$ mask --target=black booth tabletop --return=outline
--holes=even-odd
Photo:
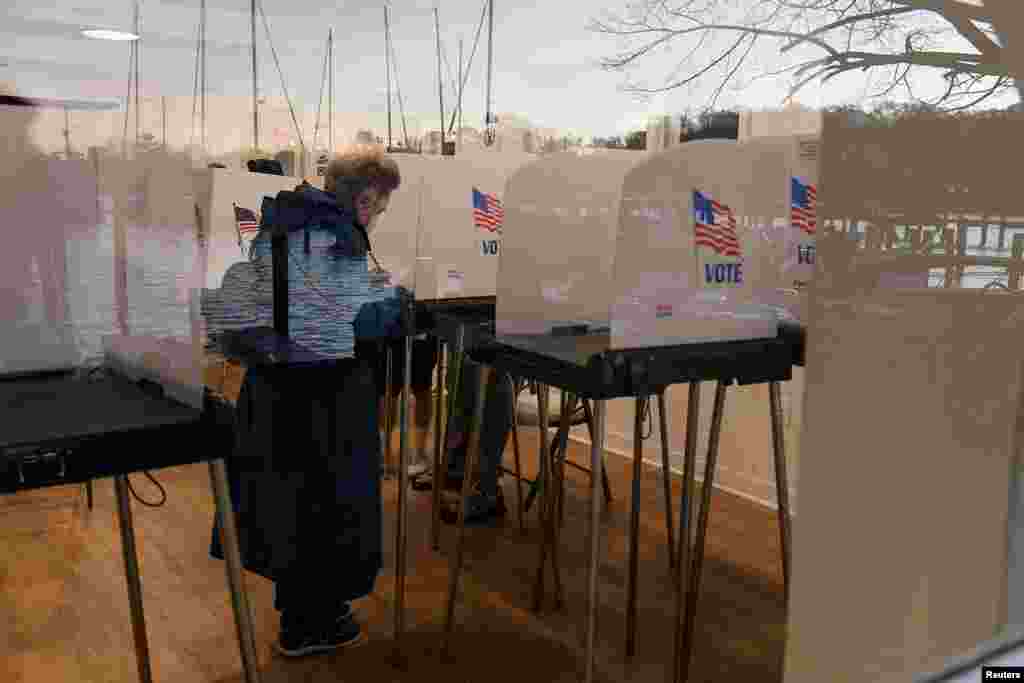
[[[591,335],[580,337],[555,337],[517,338],[513,346],[495,336],[493,321],[469,320],[457,315],[437,313],[437,329],[450,344],[453,330],[462,325],[465,331],[465,350],[474,359],[516,376],[535,380],[576,393],[585,398],[600,399],[650,395],[672,385],[697,381],[724,381],[744,385],[791,380],[794,352],[791,339],[783,337],[746,341],[695,344],[627,350],[607,350],[607,335]]]
[[[89,379],[71,374],[0,380],[0,453],[21,448],[71,448],[73,455],[67,462],[67,474],[58,482],[17,484],[11,476],[0,476],[0,492],[85,481],[89,479],[199,462],[224,457],[231,444],[230,430],[222,427],[208,414],[159,395],[121,377],[105,375]],[[0,457],[0,470],[10,464]]]
[[[493,341],[496,310],[496,297],[479,297],[475,298],[430,300],[416,301],[419,327],[443,339],[450,344],[454,344],[460,327],[464,330],[464,348],[471,349],[479,344]],[[567,362],[584,365],[593,353],[586,350],[588,346],[597,348],[607,345],[607,336],[590,335],[583,338],[581,342],[579,337],[560,338],[548,337],[543,339],[544,353],[558,357]],[[794,321],[784,321],[779,323],[779,336],[792,347],[792,365],[803,367],[805,362],[806,330],[802,325]],[[524,339],[518,344],[528,349],[533,345],[530,340]],[[424,324],[422,320],[428,320],[430,325]]]
[[[794,322],[782,322],[779,326],[779,335],[790,343],[793,349],[793,365],[800,367],[804,367],[805,363],[806,347],[806,328],[801,324]]]

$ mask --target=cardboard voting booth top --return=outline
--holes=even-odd
[[[528,165],[511,177],[505,194],[508,231],[500,260],[496,326],[498,335],[517,345],[530,336],[572,333],[612,350],[768,338],[777,336],[784,230],[789,226],[792,179],[791,143],[746,145],[718,140],[690,143],[658,153],[638,155],[556,154]]]
[[[610,334],[609,303],[612,297],[610,276],[614,259],[614,246],[623,178],[638,159],[563,152],[542,157],[521,168],[508,179],[505,195],[505,229],[498,269],[496,319],[496,331],[499,336],[518,338],[524,335],[545,335],[561,329],[586,326],[590,333]]]
[[[816,271],[807,312],[808,345],[801,452],[815,454],[800,461],[798,523],[794,525],[792,570],[785,683],[911,680],[923,671],[933,671],[1011,625],[1024,623],[1024,546],[1019,462],[1024,300],[1010,238],[998,248],[1000,228],[1011,231],[1023,201],[1014,179],[1024,148],[1024,123],[1018,114],[909,117],[883,128],[858,127],[838,116],[825,119],[820,149],[821,193]],[[836,583],[854,581],[870,590],[836,591]],[[971,530],[957,535],[953,552],[948,531],[952,527]]]
[[[402,179],[401,185],[391,196],[387,211],[379,217],[371,232],[375,256],[381,267],[391,273],[393,282],[414,291],[417,299],[425,301],[490,297],[495,296],[498,261],[504,234],[503,198],[508,177],[536,157],[530,154],[481,150],[464,152],[452,157],[417,155],[391,157],[398,163]]]
[[[193,173],[184,162],[159,154],[132,161],[49,160],[37,157],[22,158],[0,181],[0,222],[8,228],[8,238],[0,255],[0,271],[4,282],[0,290],[0,320],[4,341],[0,354],[0,375],[19,375],[51,370],[71,370],[104,363],[135,380],[146,380],[163,386],[166,395],[198,408],[202,399],[197,292],[202,283],[202,259],[197,230]]]

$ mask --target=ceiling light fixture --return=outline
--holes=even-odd
[[[83,29],[82,34],[86,37],[94,39],[114,41],[135,41],[139,39],[138,35],[128,32],[105,29]]]

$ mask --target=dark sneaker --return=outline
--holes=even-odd
[[[358,622],[362,620],[363,615],[361,610],[351,605],[351,603],[345,602],[339,610],[336,621],[340,622],[348,620]]]
[[[313,626],[283,625],[276,646],[277,650],[285,657],[300,657],[327,652],[356,645],[362,641],[362,632],[360,626],[350,617],[346,619],[340,617],[330,626]]]
[[[485,524],[497,519],[502,518],[506,515],[507,510],[502,492],[500,488],[496,497],[474,494],[468,499],[468,503],[465,520],[465,525],[476,525]],[[441,512],[441,518],[447,524],[458,524],[458,503],[445,505]]]

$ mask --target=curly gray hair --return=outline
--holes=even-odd
[[[366,189],[372,187],[383,193],[388,194],[398,188],[401,182],[401,178],[397,163],[378,150],[370,149],[351,152],[335,157],[329,164],[325,172],[324,190],[336,195],[339,202],[351,208],[356,197]]]

